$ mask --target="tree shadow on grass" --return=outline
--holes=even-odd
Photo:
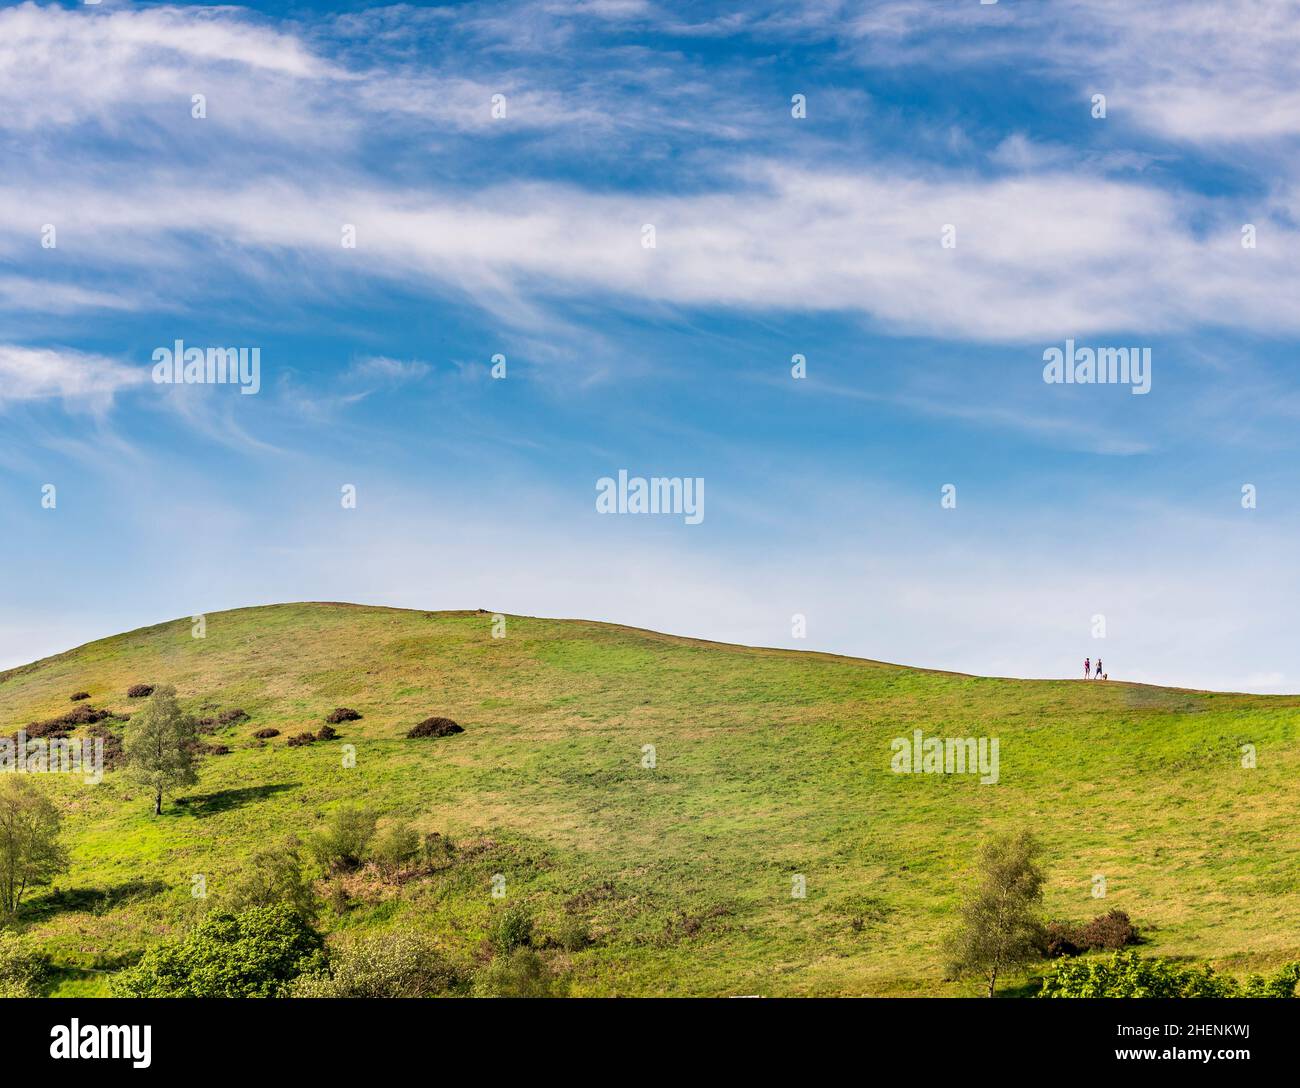
[[[229,810],[251,802],[264,800],[277,794],[297,787],[300,783],[294,782],[223,790],[208,794],[178,798],[172,807],[164,810],[164,815],[186,815],[204,817]]]
[[[149,898],[167,890],[167,885],[160,881],[135,879],[110,887],[86,887],[60,888],[26,900],[22,905],[22,915],[25,921],[48,917],[65,912],[81,912],[102,914],[133,901]]]
[[[1005,985],[999,984],[996,995],[997,998],[1035,998],[1040,993],[1042,986],[1042,976],[1034,976],[1024,981]]]

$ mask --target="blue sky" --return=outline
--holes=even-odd
[[[817,649],[1002,676],[1076,675],[1083,656],[1103,656],[1112,678],[1251,691],[1300,690],[1290,623],[1299,602],[1296,344],[1300,337],[1300,4],[945,1],[672,6],[628,0],[374,7],[361,4],[201,7],[101,2],[0,7],[0,497],[8,516],[0,547],[0,664],[12,665],[133,626],[248,604],[323,599],[604,619],[722,640]],[[597,514],[595,481],[619,471],[705,479],[706,518]],[[175,342],[261,349],[262,389],[153,383],[151,353]],[[1043,351],[1066,342],[1151,349],[1152,389],[1044,383]],[[495,353],[507,357],[505,380],[488,375]],[[357,487],[356,509],[340,506],[342,485]]]

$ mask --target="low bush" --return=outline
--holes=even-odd
[[[290,737],[287,742],[288,747],[297,747],[311,744],[316,741],[316,735],[310,732],[304,732]]]
[[[232,708],[221,712],[217,715],[215,721],[220,726],[229,726],[246,720],[249,716],[242,708]]]
[[[316,739],[320,741],[328,741],[337,738],[339,734],[331,725],[324,725],[316,732]]]
[[[301,977],[292,987],[291,996],[301,997],[372,998],[425,998],[447,993],[461,982],[457,972],[430,940],[421,934],[407,931],[356,939],[336,949],[330,949],[327,971],[314,975]]]
[[[565,915],[557,926],[554,940],[559,947],[569,952],[575,952],[587,947],[592,943],[591,934],[585,920],[573,915]]]
[[[323,828],[314,834],[308,842],[308,847],[313,857],[327,872],[354,869],[365,860],[370,843],[374,836],[377,822],[374,814],[354,806],[346,806],[333,811]]]
[[[1126,913],[1120,910],[1111,910],[1107,914],[1096,917],[1083,928],[1080,934],[1082,946],[1090,950],[1116,950],[1139,942],[1139,934]]]
[[[1271,977],[1252,975],[1244,985],[1233,977],[1217,974],[1209,964],[1186,965],[1159,959],[1144,959],[1132,951],[1117,951],[1107,959],[1067,960],[1055,964],[1044,977],[1039,998],[1180,998],[1295,997],[1297,981],[1300,977],[1300,963],[1289,963]]]
[[[149,998],[172,997],[275,997],[283,994],[300,974],[321,971],[325,963],[322,937],[286,903],[273,906],[251,908],[238,914],[220,913],[210,915],[182,940],[149,949],[136,966],[116,975],[111,989],[119,996]]]
[[[451,839],[436,832],[432,832],[425,836],[422,845],[422,859],[425,865],[435,868],[445,867],[453,860],[456,848],[454,843]]]
[[[41,996],[48,975],[49,957],[37,949],[30,939],[9,931],[0,931],[0,998],[21,998]]]
[[[532,948],[517,948],[511,953],[494,958],[475,978],[474,989],[480,996],[542,998],[563,996],[567,987],[564,982],[556,977],[544,959]]]
[[[114,770],[125,764],[126,760],[122,737],[100,723],[87,729],[87,734],[92,740],[97,738],[103,741],[103,750],[104,766],[106,770]]]
[[[1113,909],[1106,914],[1097,916],[1082,927],[1063,922],[1052,922],[1046,928],[1045,956],[1052,959],[1077,955],[1087,951],[1114,951],[1140,942],[1140,934],[1124,911]]]
[[[90,695],[88,692],[80,691],[70,695],[70,701],[79,701],[89,699]]]
[[[154,689],[153,685],[141,683],[137,683],[129,687],[126,694],[130,698],[142,698],[147,697],[153,694]]]
[[[112,717],[110,710],[96,709],[87,703],[81,703],[58,720],[72,726],[93,724]]]
[[[1065,956],[1075,956],[1085,950],[1077,928],[1068,923],[1050,922],[1045,929],[1045,942],[1044,953],[1047,959],[1056,959]]]
[[[278,729],[269,727],[258,730],[252,734],[255,739],[269,739],[281,735]]]
[[[493,949],[499,954],[506,954],[530,944],[532,940],[533,922],[531,917],[523,906],[513,905],[503,909],[491,930],[490,939]]]
[[[407,824],[397,821],[380,830],[375,839],[371,854],[374,861],[387,871],[394,872],[408,866],[421,855],[421,842],[419,834]]]
[[[352,709],[345,707],[338,707],[328,714],[325,719],[327,723],[334,724],[350,721],[361,720],[363,715]]]
[[[443,737],[464,732],[462,727],[450,719],[443,717],[429,717],[408,731],[406,737],[412,739],[431,737]]]
[[[230,893],[225,907],[233,914],[255,907],[286,905],[306,921],[312,923],[317,915],[318,904],[309,879],[305,874],[301,850],[302,844],[297,836],[290,835],[281,842],[254,853],[241,870],[241,874]]]

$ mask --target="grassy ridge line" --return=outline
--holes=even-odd
[[[491,639],[491,615],[306,603],[208,614],[208,638],[192,640],[188,618],[115,636],[0,675],[0,728],[64,712],[71,691],[90,690],[94,704],[130,712],[124,689],[139,680],[174,683],[187,705],[242,706],[253,718],[216,737],[235,751],[208,760],[191,803],[158,819],[114,776],[97,789],[57,780],[76,863],[57,894],[40,899],[32,926],[66,968],[65,992],[97,992],[103,968],[177,930],[197,908],[188,891],[193,874],[205,873],[215,902],[249,851],[286,830],[306,830],[333,806],[353,800],[469,843],[463,864],[426,882],[358,890],[360,906],[326,923],[342,933],[409,922],[432,931],[455,954],[470,955],[493,916],[487,882],[499,870],[546,927],[577,910],[601,939],[595,947],[563,957],[579,993],[960,993],[964,986],[943,982],[938,941],[961,889],[961,874],[983,833],[1029,824],[1046,843],[1049,913],[1076,920],[1116,905],[1150,930],[1154,952],[1206,957],[1231,970],[1268,967],[1300,953],[1300,834],[1287,817],[1300,803],[1299,698],[1195,692],[1133,685],[979,678],[800,651],[729,646],[601,623],[509,617],[507,638]],[[1002,782],[889,773],[889,741],[919,728],[938,736],[999,735]],[[246,748],[254,728],[299,732],[342,703],[366,715],[342,731],[358,748],[358,768],[343,770],[336,746]],[[465,735],[424,744],[401,739],[406,727],[434,712],[465,724]],[[1258,745],[1259,769],[1240,769],[1238,743]],[[807,875],[808,899],[790,899],[790,876]],[[1095,872],[1108,876],[1107,900],[1089,896]],[[659,767],[641,769],[641,746],[656,744]]]

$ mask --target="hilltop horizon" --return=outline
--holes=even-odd
[[[1078,680],[1085,683],[1078,675],[1026,676],[978,673],[839,652],[812,647],[766,645],[709,638],[615,621],[576,616],[542,616],[480,608],[429,609],[387,604],[337,600],[296,600],[244,605],[194,615],[213,617],[255,610],[317,605],[441,615],[499,614],[513,618],[543,620],[548,622],[585,624],[624,630],[706,645],[806,655],[863,662],[922,672],[962,677],[1019,681],[1027,683]],[[0,683],[7,675],[99,643],[177,623],[188,622],[195,617],[171,617],[124,630],[101,635],[33,659],[8,663],[0,662]],[[1171,691],[1287,697],[1300,694],[1296,692],[1255,692],[1136,681],[1118,677],[1085,682],[1141,688],[1157,688]]]

